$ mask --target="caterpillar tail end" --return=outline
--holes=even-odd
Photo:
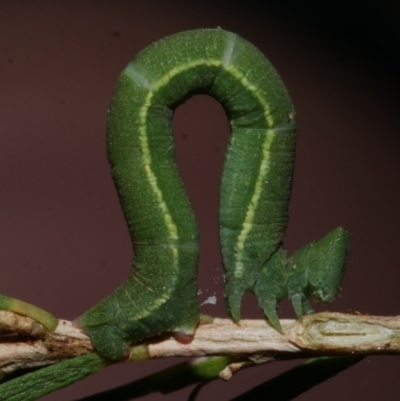
[[[194,337],[194,333],[190,334],[185,333],[181,332],[174,332],[174,336],[175,340],[182,344],[189,344],[193,341]]]
[[[185,320],[184,322],[179,324],[176,328],[172,330],[173,332],[173,337],[179,342],[183,344],[188,344],[192,342],[194,338],[197,327],[199,325],[200,317],[199,312],[198,310],[194,313]]]
[[[116,325],[107,324],[91,325],[86,325],[86,314],[84,314],[74,321],[74,325],[81,328],[90,338],[94,349],[102,356],[112,361],[121,361],[129,358],[130,341],[126,340]]]

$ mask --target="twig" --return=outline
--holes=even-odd
[[[184,346],[171,337],[162,340],[143,343],[131,348],[131,360],[184,356],[202,356],[221,355],[236,356],[253,363],[264,363],[274,359],[291,359],[315,356],[361,354],[393,354],[400,353],[400,317],[387,317],[333,313],[320,313],[306,316],[301,321],[289,320],[281,320],[283,332],[280,333],[263,320],[243,320],[238,324],[226,319],[214,319],[213,323],[200,325],[197,330],[193,342]],[[69,321],[60,320],[57,329],[53,332],[48,332],[40,325],[31,319],[11,312],[0,311],[0,330],[4,333],[17,333],[18,335],[6,335],[0,338],[0,368],[2,372],[7,373],[23,369],[51,364],[93,351],[89,338]]]
[[[60,320],[55,331],[51,332],[47,331],[43,326],[32,319],[9,311],[0,311],[0,332],[4,335],[0,337],[0,370],[4,373],[8,374],[17,370],[42,366],[56,363],[69,358],[85,354],[93,351],[90,339],[77,328],[73,326],[71,322],[64,320]]]

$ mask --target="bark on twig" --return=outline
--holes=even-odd
[[[289,320],[281,320],[283,332],[280,333],[263,320],[243,320],[238,324],[226,319],[216,319],[211,323],[198,326],[193,342],[183,345],[171,337],[162,340],[149,342],[132,347],[132,360],[143,359],[143,349],[147,359],[182,356],[196,356],[229,355],[247,358],[254,363],[262,363],[272,359],[291,359],[327,355],[370,354],[393,354],[400,353],[400,317],[387,317],[333,313],[320,313],[303,317],[303,321]],[[5,333],[0,339],[0,368],[2,372],[9,373],[21,369],[51,364],[93,351],[89,338],[68,321],[60,320],[57,329],[53,332],[48,332],[39,324],[29,318],[18,315],[12,312],[0,311],[0,331]],[[134,356],[141,354],[140,359]]]

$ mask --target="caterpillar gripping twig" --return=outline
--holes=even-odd
[[[172,118],[175,108],[195,94],[209,94],[222,104],[230,124],[231,131],[221,183],[219,218],[221,251],[227,280],[225,291],[227,308],[234,319],[239,321],[241,300],[246,290],[255,293],[263,309],[275,327],[281,328],[275,310],[278,302],[289,294],[300,317],[303,310],[308,311],[308,294],[321,294],[314,287],[320,283],[318,271],[333,268],[336,280],[327,280],[327,285],[336,287],[328,294],[336,294],[346,258],[347,236],[342,229],[336,232],[342,239],[315,243],[305,257],[302,252],[288,257],[282,247],[288,216],[295,148],[295,110],[285,87],[275,70],[259,50],[238,35],[219,29],[189,31],[170,36],[147,47],[130,62],[119,78],[110,107],[107,134],[108,154],[112,173],[133,245],[134,257],[130,276],[116,291],[80,317],[77,322],[87,331],[99,353],[115,361],[126,354],[129,344],[166,331],[174,332],[187,339],[193,334],[199,319],[199,308],[197,296],[198,231],[194,215],[182,183],[174,157]],[[339,244],[338,256],[330,253],[326,260],[319,254],[332,244]],[[317,267],[308,267],[302,265],[303,261]],[[304,276],[296,274],[304,268]],[[331,296],[320,299],[332,300]]]

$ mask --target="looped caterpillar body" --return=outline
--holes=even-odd
[[[119,77],[109,111],[107,142],[111,170],[132,241],[134,253],[131,273],[125,282],[113,293],[80,317],[77,322],[88,332],[96,349],[103,355],[114,360],[123,358],[130,344],[168,330],[188,336],[193,334],[199,319],[199,308],[197,295],[198,229],[174,159],[174,146],[172,134],[172,115],[178,106],[195,94],[208,94],[221,103],[229,121],[231,132],[221,182],[219,218],[221,251],[227,278],[225,294],[228,311],[235,320],[240,320],[240,304],[245,291],[253,291],[271,323],[280,330],[279,321],[275,312],[277,303],[286,296],[291,296],[297,313],[309,312],[308,295],[316,295],[319,299],[332,300],[340,283],[347,252],[347,234],[339,228],[326,240],[311,245],[288,258],[282,246],[288,215],[295,147],[295,110],[285,87],[271,64],[253,45],[233,33],[218,29],[187,31],[170,36],[147,47],[133,59]],[[336,243],[335,255],[322,260],[320,253]],[[327,269],[334,272],[327,282],[320,279]],[[314,266],[314,276],[302,265],[309,262]]]

